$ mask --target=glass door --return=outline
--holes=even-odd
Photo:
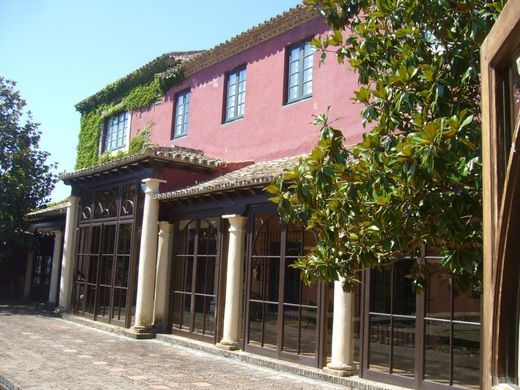
[[[319,304],[324,292],[323,286],[306,286],[301,280],[299,271],[291,266],[294,262],[316,243],[313,234],[295,226],[282,223],[279,215],[259,210],[251,214],[249,229],[249,245],[247,261],[246,292],[245,350],[252,352],[314,366],[321,366],[323,360],[320,333],[324,328],[323,324],[325,320]]]
[[[362,375],[366,378],[418,389],[480,389],[480,295],[476,293],[463,293],[455,290],[453,280],[441,267],[441,258],[437,256],[427,256],[422,259],[415,260],[409,259],[401,260],[388,267],[366,272],[364,325]],[[426,281],[424,291],[415,295],[408,277],[417,261],[424,267]]]
[[[197,338],[216,340],[217,297],[220,244],[220,218],[208,218],[189,221],[180,221],[178,237],[174,259],[172,279],[172,304],[171,308],[172,318],[172,331],[186,333]]]
[[[131,326],[135,296],[136,276],[139,242],[139,226],[142,213],[142,195],[136,183],[125,183],[105,189],[89,191],[82,196],[76,248],[76,266],[74,279],[73,306],[76,313],[98,320],[126,327]]]
[[[411,282],[405,276],[409,274],[414,264],[413,260],[402,260],[389,267],[368,272],[368,280],[365,288],[369,295],[369,299],[367,299],[368,309],[365,320],[367,325],[365,333],[367,336],[365,342],[366,357],[364,377],[394,383],[399,385],[412,386],[415,380],[416,356],[416,296],[412,289]]]

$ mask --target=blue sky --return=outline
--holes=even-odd
[[[17,82],[17,87],[32,113],[35,121],[41,124],[42,138],[39,147],[51,153],[51,160],[59,164],[58,172],[73,170],[75,162],[80,117],[73,106],[78,102],[165,52],[210,48],[249,28],[298,4],[298,0],[267,0],[261,1],[241,0],[194,0],[188,1],[168,0],[90,0],[86,1],[64,0],[0,0],[0,75]],[[62,200],[70,194],[70,188],[59,182],[52,195],[52,200]]]

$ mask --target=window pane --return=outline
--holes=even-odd
[[[305,48],[304,55],[307,56],[312,54],[315,50],[315,48],[309,43],[311,42],[306,42],[305,44]]]
[[[428,262],[428,268],[427,285],[425,293],[426,307],[426,316],[429,317],[451,319],[450,307],[451,295],[451,284],[449,278],[440,273],[440,262]]]
[[[301,50],[300,46],[295,46],[297,47],[292,48],[290,52],[290,57],[291,61],[293,61],[298,60],[300,56],[300,52]]]
[[[476,322],[480,322],[480,294],[472,292],[466,293],[462,293],[454,290],[454,320]]]
[[[303,84],[303,96],[307,96],[311,94],[312,92],[312,81],[310,81]]]
[[[289,89],[289,100],[292,100],[297,99],[298,95],[298,86],[294,86]]]
[[[311,81],[312,81],[312,68],[304,71],[303,76],[304,82]]]
[[[370,284],[370,312],[387,313],[391,313],[391,273],[389,267],[382,269],[374,270],[370,272],[371,277]]]
[[[401,260],[394,264],[394,283],[393,312],[394,314],[409,315],[415,315],[416,309],[416,293],[413,291],[411,279],[407,277],[411,272],[413,265],[413,261],[407,260]]]
[[[300,353],[304,355],[311,356],[315,356],[316,342],[316,329],[317,313],[317,309],[305,308],[301,308],[301,342]]]
[[[288,352],[298,353],[299,327],[299,308],[294,306],[290,306],[284,305],[284,344],[283,349]]]
[[[249,306],[249,338],[248,342],[252,344],[261,345],[262,335],[263,311],[263,303],[251,302]]]
[[[390,329],[390,318],[379,316],[369,316],[369,368],[380,371],[389,372],[390,342],[391,338]]]
[[[471,388],[478,389],[480,381],[480,326],[476,326],[463,324],[454,324],[453,345],[453,380],[454,384],[464,388]]]
[[[414,319],[398,319],[394,318],[393,327],[393,373],[413,378],[415,374],[415,328],[416,324]]]
[[[425,321],[425,339],[424,343],[425,353],[425,371],[424,378],[430,380],[441,383],[449,384],[450,349],[450,324],[445,322],[429,321]]]
[[[312,69],[313,65],[313,56],[308,56],[304,58],[304,69]]]
[[[278,311],[278,304],[265,304],[264,333],[264,348],[276,349],[277,343],[277,333]]]
[[[292,88],[292,86],[297,86],[299,81],[299,75],[298,73],[290,75],[289,84]]]
[[[250,299],[259,300],[263,300],[264,298],[263,282],[265,277],[264,275],[265,271],[265,265],[266,259],[262,258],[252,258],[251,270],[250,291]]]
[[[215,297],[205,297],[206,314],[205,321],[205,334],[208,335],[213,335],[214,333],[215,313],[216,301]]]
[[[289,74],[291,74],[298,73],[299,71],[300,65],[299,67],[300,63],[299,61],[294,61],[290,63]]]
[[[183,294],[182,307],[182,322],[181,327],[191,329],[191,296],[186,294]]]

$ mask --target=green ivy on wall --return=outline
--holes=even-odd
[[[159,57],[123,78],[108,85],[100,91],[77,104],[76,108],[81,114],[80,128],[75,169],[82,169],[126,155],[140,153],[145,147],[150,145],[149,140],[149,133],[153,124],[144,129],[140,133],[142,137],[130,143],[128,152],[112,156],[108,154],[99,156],[99,146],[100,136],[106,119],[123,111],[131,111],[146,107],[158,101],[175,82],[183,78],[183,72],[180,61],[167,54]],[[142,140],[148,136],[148,143]]]
[[[136,135],[130,140],[128,150],[124,152],[120,151],[115,154],[112,154],[108,152],[100,155],[97,160],[97,164],[99,164],[107,162],[124,157],[138,154],[143,152],[146,148],[154,145],[151,141],[151,130],[154,125],[154,121],[149,121],[143,129],[138,130]]]

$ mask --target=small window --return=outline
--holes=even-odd
[[[124,148],[126,147],[126,143],[128,131],[129,123],[129,115],[127,111],[122,113],[118,114],[111,117],[107,120],[105,128],[104,143],[104,152],[109,152]]]
[[[313,57],[314,49],[309,40],[290,47],[288,50],[287,83],[287,103],[291,103],[308,97],[312,96],[313,66]]]
[[[225,122],[241,118],[244,116],[245,97],[246,85],[246,67],[242,67],[231,72],[227,75],[225,109]]]
[[[189,124],[189,116],[191,95],[191,91],[185,91],[176,95],[175,104],[175,112],[174,125],[173,138],[177,138],[188,134]]]

